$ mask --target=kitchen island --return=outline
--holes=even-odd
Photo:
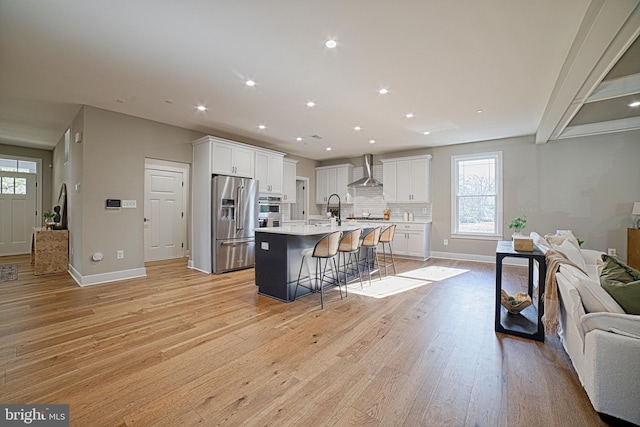
[[[255,229],[255,280],[259,293],[282,301],[289,302],[294,300],[294,293],[302,259],[301,251],[306,248],[314,247],[317,241],[329,232],[340,231],[345,232],[364,227],[352,225],[334,226],[315,226],[301,225],[295,226],[260,228]],[[311,291],[303,287],[299,287],[297,297],[310,293]],[[314,262],[309,262],[310,269],[314,266]],[[306,268],[302,275],[306,277]]]

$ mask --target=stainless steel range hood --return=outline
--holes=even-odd
[[[383,184],[375,179],[374,180],[372,167],[373,159],[373,154],[366,154],[363,156],[364,160],[363,167],[364,169],[363,173],[364,177],[349,184],[348,183],[348,187],[381,187]]]

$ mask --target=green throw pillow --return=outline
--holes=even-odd
[[[640,271],[636,270],[621,262],[617,259],[603,253],[602,258],[604,262],[600,277],[601,286],[605,289],[628,314],[640,315]]]

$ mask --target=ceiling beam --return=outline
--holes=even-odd
[[[603,122],[591,123],[566,127],[564,131],[557,139],[562,139],[578,137],[595,135],[615,132],[636,130],[640,128],[640,117],[632,117],[630,118],[620,119]]]
[[[603,79],[640,33],[640,0],[622,2],[618,0],[593,0],[589,6],[562,68],[536,133],[536,143],[541,144],[558,138],[587,99],[595,90]]]
[[[602,82],[588,98],[585,103],[607,100],[625,96],[633,94],[640,93],[640,73],[639,73]]]

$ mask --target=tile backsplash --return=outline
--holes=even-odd
[[[395,219],[402,218],[404,213],[413,213],[415,219],[424,219],[431,218],[431,203],[388,203],[384,200],[382,187],[363,187],[354,189],[355,196],[353,205],[342,206],[346,216],[353,212],[356,216],[360,216],[362,212],[370,212],[372,216],[377,217],[383,216],[383,209],[391,209],[390,216]]]
[[[373,217],[382,217],[384,209],[391,209],[390,215],[392,219],[402,219],[405,212],[414,214],[414,220],[425,219],[431,219],[432,209],[431,203],[387,203],[384,199],[382,187],[361,187],[352,189],[354,196],[354,204],[343,204],[343,208],[342,217],[348,217],[351,213],[355,216],[361,216],[362,212],[370,212]],[[382,165],[374,165],[372,169],[374,178],[382,182]],[[354,181],[363,177],[363,167],[356,167],[354,170]],[[326,211],[326,205],[319,205],[321,213]]]

